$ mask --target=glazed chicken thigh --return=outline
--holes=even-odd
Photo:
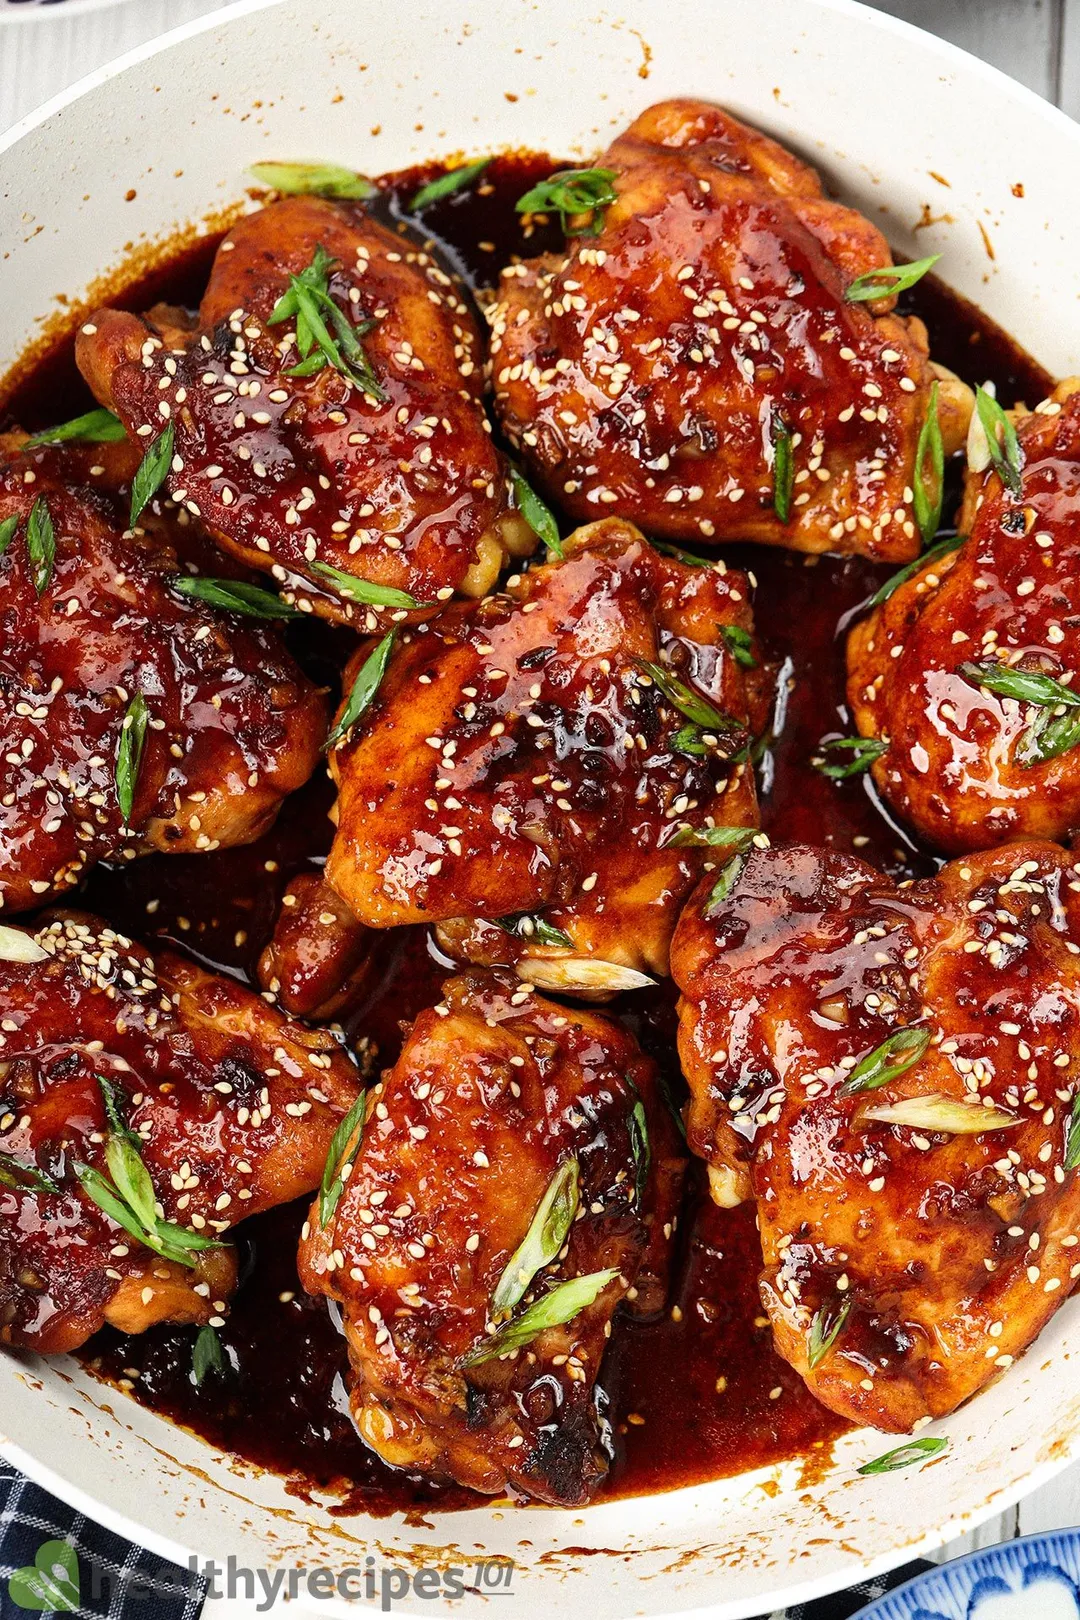
[[[558,254],[507,267],[489,317],[495,407],[504,430],[539,484],[580,522],[614,509],[649,533],[679,541],[749,539],[812,552],[858,552],[881,559],[909,559],[920,549],[912,495],[917,442],[938,378],[937,408],[947,451],[961,445],[971,409],[971,390],[930,362],[923,324],[891,314],[895,297],[850,301],[857,278],[892,264],[884,238],[864,217],[823,197],[818,175],[782,148],[713,105],[685,100],[662,103],[645,112],[599,161],[616,199]]]
[[[56,1353],[78,1347],[105,1322],[134,1333],[161,1321],[205,1323],[218,1318],[237,1279],[234,1251],[220,1240],[238,1220],[307,1193],[318,1184],[337,1123],[360,1091],[355,1066],[331,1036],[291,1023],[255,994],[169,951],[150,952],[90,915],[61,911],[41,917],[32,932],[4,927],[0,938],[0,1343]]]
[[[565,541],[565,559],[531,569],[476,605],[455,604],[432,625],[402,636],[365,718],[330,756],[339,791],[336,834],[325,877],[363,925],[379,928],[419,922],[441,923],[441,944],[458,959],[509,965],[540,988],[603,993],[641,983],[640,973],[666,973],[668,946],[680,905],[701,869],[704,852],[679,840],[684,818],[756,826],[755,792],[747,750],[758,670],[746,576],[723,565],[694,567],[657,553],[630,525],[608,518]]]
[[[295,196],[272,204],[238,222],[221,243],[196,325],[164,306],[143,317],[102,309],[81,329],[78,362],[97,396],[145,446],[171,425],[175,452],[167,485],[176,500],[201,517],[220,544],[250,566],[272,572],[289,603],[369,630],[421,603],[428,612],[458,591],[474,596],[491,586],[508,551],[531,551],[536,538],[511,505],[505,464],[492,443],[482,407],[480,337],[457,286],[427,253],[382,227],[360,207]],[[326,339],[313,341],[316,322]]]
[[[928,561],[850,632],[848,644],[848,699],[860,735],[880,741],[883,750],[871,768],[886,801],[933,846],[957,854],[1025,835],[1065,840],[1080,827],[1080,692],[1072,692],[1080,652],[1080,382],[1073,378],[1018,423],[1016,489],[1010,491],[994,467],[970,475],[959,530],[969,537],[959,549]]]
[[[727,880],[728,895],[710,902],[706,884],[684,913],[672,947],[672,971],[681,990],[679,1047],[692,1098],[687,1121],[690,1145],[708,1160],[714,1194],[722,1203],[754,1197],[764,1257],[761,1291],[778,1347],[823,1404],[856,1422],[902,1432],[950,1411],[1025,1350],[1080,1276],[1080,1106],[1075,1075],[1080,1055],[1080,864],[1054,844],[1025,841],[949,863],[936,877],[899,888],[857,859],[805,846],[750,851]]]
[[[190,574],[159,534],[122,532],[106,501],[63,481],[67,457],[39,449],[14,456],[0,467],[0,523],[10,528],[0,560],[0,683],[4,696],[0,753],[0,901],[5,911],[25,909],[71,889],[97,860],[155,851],[185,853],[250,842],[271,824],[284,796],[309,779],[326,727],[326,700],[299,670],[272,629],[213,609],[175,589]],[[121,794],[132,793],[127,814]]]
[[[522,989],[512,977],[474,976],[450,981],[443,1002],[415,1020],[398,1063],[369,1094],[362,1135],[344,1156],[330,1212],[316,1199],[299,1251],[304,1287],[341,1302],[352,1372],[351,1407],[362,1438],[390,1464],[497,1494],[508,1487],[551,1504],[577,1505],[589,1499],[606,1470],[595,1384],[616,1307],[624,1300],[638,1313],[660,1309],[681,1174],[680,1141],[655,1088],[654,1068],[625,1031],[592,1013],[565,1010]]]

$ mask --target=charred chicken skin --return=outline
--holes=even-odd
[[[706,886],[685,911],[672,948],[672,971],[681,990],[679,1051],[691,1091],[688,1127],[690,1145],[709,1161],[714,1196],[725,1202],[755,1198],[764,1257],[761,1291],[779,1349],[823,1404],[856,1422],[902,1432],[951,1411],[1025,1350],[1080,1276],[1076,1066],[1080,1053],[1080,864],[1054,844],[1025,841],[949,863],[936,877],[899,888],[857,859],[805,846],[750,851],[726,898],[709,904]]]
[[[326,701],[294,663],[274,631],[178,593],[174,581],[191,576],[159,534],[122,532],[103,498],[64,482],[66,459],[49,450],[15,455],[0,468],[0,523],[10,529],[0,562],[0,678],[4,699],[0,721],[0,902],[6,912],[24,909],[73,888],[97,860],[155,851],[185,853],[250,842],[270,825],[285,795],[304,783],[315,767],[326,726]],[[130,812],[125,815],[120,794],[125,778],[133,791]]]
[[[594,1386],[617,1305],[648,1312],[663,1306],[664,1278],[683,1164],[672,1122],[656,1093],[654,1067],[624,1030],[591,1013],[567,1010],[523,990],[511,976],[488,975],[450,980],[443,1003],[416,1019],[397,1064],[369,1094],[365,1124],[339,1172],[340,1198],[327,1219],[316,1199],[300,1248],[300,1275],[309,1293],[326,1293],[342,1305],[352,1373],[351,1407],[362,1437],[387,1462],[492,1493],[509,1488],[552,1504],[577,1505],[587,1501],[606,1471]],[[578,1292],[575,1309],[565,1303],[568,1284]]]
[[[60,911],[40,919],[33,933],[4,927],[0,947],[0,1342],[48,1353],[76,1349],[106,1321],[130,1334],[162,1321],[204,1323],[218,1319],[237,1278],[234,1251],[220,1240],[242,1218],[305,1194],[318,1184],[334,1130],[360,1090],[354,1065],[329,1035],[294,1024],[246,989],[169,951],[150,952],[90,915]],[[151,1206],[135,1224],[154,1241],[141,1241],[87,1190],[105,1183],[122,1203],[123,1173],[116,1170],[116,1140],[140,1159],[152,1183]]]
[[[971,409],[971,390],[930,363],[923,324],[893,314],[894,297],[854,303],[846,295],[859,277],[892,264],[884,238],[864,217],[823,197],[818,175],[774,142],[707,103],[680,99],[647,110],[598,162],[613,178],[615,201],[559,254],[508,267],[491,312],[491,376],[499,422],[540,486],[581,522],[613,509],[655,535],[678,541],[748,539],[813,552],[857,552],[887,561],[913,558],[921,546],[912,507],[916,446],[938,378],[937,406],[947,451],[961,445]]]
[[[426,253],[378,224],[360,207],[294,196],[240,220],[221,244],[195,327],[164,306],[143,317],[102,309],[81,329],[78,362],[100,401],[119,415],[132,436],[146,446],[172,424],[175,453],[167,485],[175,500],[200,517],[221,545],[249,565],[272,573],[287,602],[363,629],[406,616],[410,602],[431,611],[459,591],[478,596],[493,583],[507,554],[531,551],[536,538],[511,505],[505,463],[492,445],[481,402],[482,365],[479,334],[457,286]],[[305,354],[316,320],[346,375],[317,343]]]
[[[723,567],[692,567],[657,553],[631,525],[612,519],[584,528],[565,542],[565,558],[509,579],[504,590],[474,605],[455,604],[432,625],[402,636],[364,720],[331,755],[338,786],[337,830],[325,876],[362,924],[379,928],[419,922],[440,922],[443,946],[461,959],[510,965],[539,987],[604,993],[641,982],[639,972],[664,973],[677,911],[701,870],[702,850],[677,842],[686,821],[757,825],[752,768],[747,764],[748,716],[760,707],[747,690],[759,674],[746,575]]]
[[[993,467],[970,475],[959,530],[968,537],[959,549],[928,562],[851,631],[848,643],[848,698],[859,733],[887,745],[871,767],[884,799],[934,847],[952,853],[985,848],[1022,835],[1066,840],[1080,825],[1080,691],[1072,692],[1080,655],[1080,384],[1073,378],[1018,423],[1016,489],[1011,491]]]

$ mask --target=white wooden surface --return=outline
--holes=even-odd
[[[217,9],[217,0],[124,0],[114,7],[80,16],[65,16],[59,6],[41,14],[0,20],[0,130],[87,72],[161,32]],[[1080,117],[1080,0],[880,0],[880,8],[940,35],[1002,68],[1076,117]],[[1012,1536],[1080,1524],[1080,1469],[1078,1465],[1010,1511],[942,1551],[941,1560]],[[227,1605],[207,1606],[206,1620],[225,1620]]]

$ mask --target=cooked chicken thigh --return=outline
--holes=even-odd
[[[383,618],[402,619],[411,601],[429,611],[458,591],[478,596],[493,583],[508,551],[528,553],[536,538],[511,505],[505,463],[493,446],[482,407],[480,335],[455,283],[426,253],[378,224],[359,206],[293,196],[240,220],[222,241],[195,327],[162,306],[145,317],[100,309],[82,329],[76,354],[94,392],[145,446],[172,424],[175,453],[167,484],[175,499],[200,516],[221,544],[250,566],[270,571],[297,606],[371,630]],[[312,338],[317,321],[326,341]]]
[[[625,1031],[592,1013],[565,1010],[527,992],[512,977],[476,976],[449,981],[443,1003],[416,1019],[398,1063],[369,1094],[366,1122],[341,1162],[337,1207],[327,1212],[316,1199],[300,1247],[300,1272],[306,1288],[341,1302],[352,1367],[352,1412],[363,1438],[387,1462],[492,1493],[513,1489],[543,1501],[574,1506],[588,1500],[606,1471],[595,1385],[615,1309],[624,1298],[638,1311],[659,1309],[683,1165],[674,1126],[655,1090],[655,1068]]]
[[[274,934],[262,953],[258,966],[259,982],[290,1016],[324,1021],[339,1015],[362,994],[378,964],[379,934],[359,923],[343,900],[318,873],[306,872],[293,879],[286,888]]]
[[[676,540],[744,538],[814,552],[857,552],[883,559],[908,559],[920,549],[911,499],[917,442],[939,376],[938,409],[947,452],[962,444],[971,408],[971,390],[929,363],[923,324],[891,314],[895,298],[853,303],[844,296],[858,277],[892,263],[879,231],[858,213],[824,199],[817,175],[777,144],[706,102],[664,102],[645,112],[599,161],[616,193],[596,231],[571,237],[564,253],[508,267],[492,311],[491,368],[498,419],[540,485],[580,522],[613,508],[652,534]]]
[[[219,1241],[243,1217],[301,1196],[319,1183],[334,1130],[360,1090],[354,1065],[329,1035],[295,1025],[241,986],[168,951],[149,952],[92,916],[60,911],[40,919],[33,933],[4,927],[0,941],[0,1342],[48,1353],[75,1349],[106,1321],[129,1333],[162,1321],[207,1323],[220,1315],[237,1278],[234,1251]],[[139,1159],[152,1183],[139,1198]]]
[[[271,824],[284,796],[308,779],[318,760],[326,725],[326,700],[301,673],[273,630],[215,609],[172,588],[188,572],[158,534],[122,534],[104,502],[63,482],[65,459],[50,450],[17,455],[0,467],[0,525],[13,525],[0,558],[0,731],[0,901],[5,911],[24,909],[72,888],[97,860],[154,850],[183,853],[252,841]],[[124,814],[122,793],[132,792],[130,813]]]
[[[722,1203],[755,1198],[765,1266],[760,1286],[779,1349],[822,1403],[853,1421],[900,1432],[949,1412],[1024,1351],[1080,1275],[1080,1101],[1075,1076],[1080,1054],[1080,865],[1056,845],[1026,841],[950,863],[935,877],[900,889],[857,859],[804,846],[751,851],[726,878],[727,896],[709,903],[706,884],[684,914],[672,947],[672,971],[681,989],[679,1054],[693,1094],[687,1122],[690,1145],[708,1160],[714,1194]]]
[[[848,698],[859,733],[887,745],[871,767],[884,798],[934,847],[953,853],[988,847],[1019,835],[1065,839],[1080,826],[1080,690],[1073,692],[1080,653],[1080,382],[1072,378],[1017,425],[1019,461],[1014,494],[994,468],[970,476],[960,524],[969,539],[956,551],[932,558],[851,631],[848,643]]]
[[[331,755],[339,790],[336,833],[325,876],[362,924],[379,928],[419,922],[445,923],[440,939],[449,952],[469,960],[517,965],[520,975],[540,987],[603,992],[640,983],[640,971],[664,973],[677,911],[700,871],[705,851],[679,842],[685,822],[757,825],[753,773],[747,761],[748,717],[760,707],[747,693],[759,680],[746,575],[723,567],[692,567],[654,551],[630,525],[608,518],[565,541],[565,558],[510,579],[504,591],[475,605],[454,604],[434,625],[403,635],[366,717]]]

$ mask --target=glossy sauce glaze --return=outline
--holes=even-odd
[[[676,1274],[665,1315],[651,1323],[618,1322],[604,1368],[615,1459],[602,1494],[609,1496],[671,1488],[796,1456],[820,1457],[845,1424],[810,1398],[797,1374],[775,1354],[757,1291],[760,1252],[751,1209],[719,1210],[706,1197],[702,1168],[695,1165],[679,1230]],[[479,1501],[459,1487],[442,1488],[389,1470],[360,1442],[349,1419],[343,1381],[346,1346],[324,1301],[304,1296],[296,1277],[296,1245],[306,1206],[294,1205],[256,1217],[239,1230],[245,1276],[221,1335],[229,1366],[196,1389],[191,1372],[192,1331],[162,1329],[127,1339],[107,1329],[86,1347],[83,1359],[146,1403],[239,1455],[287,1475],[296,1494],[332,1487],[336,1513],[425,1512]],[[841,628],[890,571],[857,558],[806,557],[778,550],[728,546],[724,558],[754,573],[756,626],[778,685],[769,741],[760,761],[763,826],[774,837],[828,844],[900,877],[928,874],[938,863],[881,813],[868,777],[835,784],[814,770],[809,761],[823,735],[848,733]],[[298,873],[319,869],[331,844],[330,783],[322,775],[287,801],[275,827],[254,846],[196,856],[155,857],[93,873],[80,900],[138,938],[170,940],[217,967],[251,982],[286,883]],[[559,246],[554,228],[524,233],[512,203],[552,165],[542,158],[498,159],[478,186],[430,207],[423,221],[447,261],[476,286],[490,285],[509,258]],[[970,381],[996,380],[1001,398],[1035,402],[1049,388],[1046,376],[975,310],[928,278],[907,299],[929,325],[933,353]],[[352,1037],[376,1049],[380,1068],[398,1056],[402,1023],[432,1002],[453,967],[420,929],[408,927],[379,939],[373,990],[347,1021]],[[11,403],[12,416],[31,428],[60,420],[91,404],[67,348],[36,369]],[[661,1064],[677,1101],[686,1094],[675,1056],[674,990],[668,985],[611,1004]],[[163,297],[196,305],[213,255],[208,243],[117,301],[137,310]],[[354,640],[328,626],[290,626],[290,646],[309,675],[334,688]],[[379,213],[393,227],[423,174],[389,183]]]

